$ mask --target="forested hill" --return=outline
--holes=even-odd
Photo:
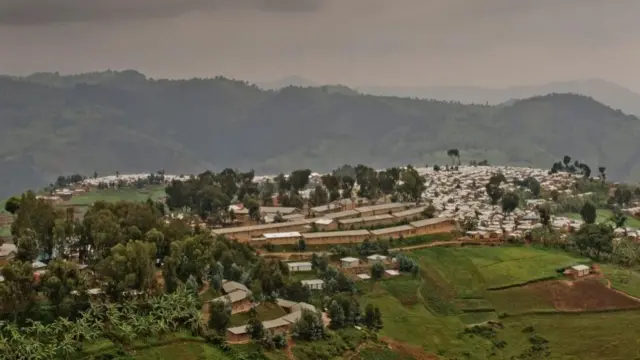
[[[258,173],[271,173],[306,167],[319,171],[333,168],[342,163],[363,163],[376,166],[447,163],[446,149],[460,148],[462,161],[487,159],[491,163],[548,167],[566,154],[593,167],[603,164],[612,180],[640,180],[640,128],[639,120],[580,95],[556,94],[517,101],[506,106],[486,106],[364,95],[332,87],[306,88],[291,87],[278,91],[265,91],[247,83],[228,79],[152,80],[135,71],[95,73],[64,77],[53,74],[36,74],[26,78],[0,77],[0,167],[1,195],[8,195],[27,188],[46,185],[58,175],[78,172],[82,174],[165,170],[170,173],[185,173],[227,167],[253,169]]]

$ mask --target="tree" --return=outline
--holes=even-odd
[[[305,251],[306,247],[306,243],[304,239],[302,237],[298,242],[298,250],[301,252]]]
[[[601,179],[602,184],[604,184],[606,181],[606,167],[602,166],[599,166],[598,169],[599,175]]]
[[[565,168],[569,167],[569,165],[571,162],[571,157],[567,155],[566,154],[563,158],[563,163],[565,167]]]
[[[422,214],[425,218],[430,219],[435,217],[436,209],[432,204],[430,204],[423,210]]]
[[[323,339],[326,337],[324,325],[319,314],[314,311],[303,309],[300,319],[293,324],[292,331],[292,337],[298,340],[313,341]]]
[[[613,198],[614,202],[618,204],[621,208],[622,207],[629,205],[633,197],[633,195],[631,191],[628,187],[624,186],[617,186],[614,192]]]
[[[365,326],[371,330],[375,331],[379,331],[383,328],[383,324],[380,310],[378,307],[374,307],[372,304],[368,304],[365,308],[365,313],[363,321]]]
[[[398,189],[400,194],[406,199],[410,201],[418,202],[421,200],[422,194],[426,189],[426,179],[420,175],[412,166],[408,166],[407,168],[402,171],[400,176],[402,183]]]
[[[259,223],[261,219],[260,208],[260,202],[256,199],[252,197],[247,194],[247,195],[244,196],[243,201],[243,206],[248,210],[249,214],[249,218],[253,220],[257,223]]]
[[[251,339],[257,342],[261,340],[265,337],[265,330],[264,326],[261,321],[254,316],[252,316],[248,321],[246,327],[247,331],[249,334]]]
[[[84,278],[75,263],[65,261],[58,258],[50,262],[47,267],[47,271],[42,277],[40,281],[40,287],[53,307],[56,316],[67,317],[73,313],[78,300],[85,296],[86,288]]]
[[[23,232],[23,234],[18,239],[16,246],[17,250],[16,259],[19,261],[23,261],[31,263],[38,257],[40,253],[40,249],[39,244],[37,240],[35,231],[28,229]]]
[[[334,300],[329,307],[328,315],[330,319],[330,327],[333,329],[339,329],[344,327],[346,322],[344,311],[342,306],[338,302]]]
[[[101,261],[97,267],[99,276],[103,279],[103,290],[112,300],[117,301],[128,295],[130,291],[146,293],[155,288],[156,283],[155,268],[155,263],[156,249],[155,244],[146,243],[141,241],[130,241],[125,245],[119,244],[112,248],[109,256]]]
[[[588,224],[594,224],[596,220],[597,216],[597,213],[595,205],[590,201],[586,201],[580,211],[580,214],[584,222]]]
[[[353,190],[355,183],[355,181],[353,177],[349,176],[343,176],[341,179],[342,198],[345,199],[349,199],[351,198],[353,194]]]
[[[309,302],[311,297],[311,291],[309,287],[304,285],[299,281],[291,281],[285,285],[282,291],[282,295],[285,299],[297,302]]]
[[[490,183],[489,183],[485,186],[486,192],[487,194],[490,199],[491,205],[495,206],[502,197],[504,193],[504,191],[497,185]]]
[[[0,301],[1,307],[5,313],[12,316],[15,322],[21,314],[32,306],[36,299],[36,288],[34,285],[34,280],[33,271],[29,262],[16,261],[12,261],[0,269],[0,274],[4,277],[4,281],[0,283]]]
[[[540,221],[540,222],[545,228],[550,229],[551,221],[551,211],[548,205],[544,204],[545,205],[539,205],[537,208]]]
[[[383,264],[381,262],[378,262],[374,263],[371,269],[371,276],[374,280],[378,280],[382,278],[383,277],[385,272],[385,268]]]
[[[209,306],[209,323],[208,321],[209,328],[213,330],[220,335],[224,335],[230,323],[232,310],[230,304],[225,301],[218,300],[216,301],[212,301]]]
[[[458,162],[459,165],[460,161],[460,154],[458,149],[449,149],[447,152],[447,156],[449,156],[450,157],[452,161],[452,165],[455,165],[456,161],[455,161],[457,158]]]
[[[607,224],[584,223],[572,237],[574,243],[582,252],[599,261],[603,253],[610,254],[613,249],[613,229]]]
[[[502,198],[501,203],[502,211],[508,215],[509,214],[515,210],[518,206],[519,202],[519,198],[517,194],[513,192],[507,192]]]
[[[309,196],[310,205],[314,206],[318,206],[325,205],[327,204],[329,200],[329,196],[326,190],[320,185],[316,185],[313,191],[312,190]]]
[[[296,193],[305,188],[309,182],[309,178],[311,174],[311,170],[307,169],[301,170],[296,170],[291,173],[288,180],[291,186],[291,189]]]
[[[13,215],[15,215],[18,210],[19,210],[20,204],[20,198],[16,197],[17,196],[12,196],[6,201],[5,206],[5,210]]]
[[[610,220],[614,223],[616,229],[617,228],[623,228],[625,232],[625,236],[627,234],[627,230],[625,226],[625,225],[627,218],[622,212],[619,208],[615,208],[613,212],[612,216]]]

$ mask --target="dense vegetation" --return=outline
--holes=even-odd
[[[551,95],[526,99],[507,106],[494,107],[423,100],[371,96],[329,91],[325,88],[286,88],[278,92],[261,90],[242,82],[220,78],[177,81],[148,79],[134,71],[96,73],[70,77],[42,74],[24,79],[0,78],[0,162],[3,186],[0,195],[10,195],[29,187],[40,187],[53,182],[59,173],[78,173],[82,174],[151,171],[163,168],[172,173],[192,173],[200,169],[229,167],[252,168],[258,173],[275,173],[305,166],[312,161],[315,170],[327,170],[337,162],[353,163],[360,161],[380,168],[408,162],[416,164],[448,162],[446,150],[454,146],[466,154],[463,161],[490,159],[495,163],[521,165],[545,166],[566,153],[581,154],[581,160],[595,167],[606,163],[612,180],[640,180],[640,169],[634,160],[639,150],[636,139],[640,133],[640,122],[588,98],[576,95]]]

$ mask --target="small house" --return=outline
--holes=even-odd
[[[569,275],[575,278],[578,278],[583,277],[589,275],[590,271],[590,267],[582,264],[578,264],[580,265],[575,265],[565,270],[565,274]]]
[[[367,274],[363,273],[364,274],[357,274],[356,276],[361,280],[366,280],[371,279],[371,276]]]
[[[232,314],[234,314],[249,311],[253,304],[250,297],[251,293],[246,291],[240,290],[236,290],[225,295],[214,299],[211,301],[220,301],[225,302],[230,304],[232,309]]]
[[[391,269],[387,270],[385,270],[385,275],[391,277],[392,277],[400,275],[399,271]]]
[[[386,261],[387,257],[386,256],[377,254],[374,254],[367,257],[367,259],[368,263],[371,264],[378,262],[382,262]]]
[[[12,260],[17,252],[17,246],[13,244],[5,243],[0,246],[0,260]]]
[[[303,272],[312,271],[312,263],[310,262],[292,262],[287,264],[289,272]]]
[[[264,233],[263,236],[268,243],[275,245],[290,245],[297,244],[301,238],[301,234],[298,232],[281,232],[277,233]]]
[[[249,342],[250,340],[250,336],[246,327],[246,325],[241,326],[229,328],[227,330],[227,340],[232,343],[238,343]]]
[[[320,231],[329,231],[336,230],[338,227],[338,221],[330,218],[319,218],[313,222],[316,228]]]
[[[301,280],[302,285],[309,287],[312,290],[322,290],[324,286],[324,281],[321,279],[313,279],[311,280]]]
[[[355,267],[359,265],[359,260],[358,258],[350,257],[340,258],[341,262],[342,268],[348,268]]]

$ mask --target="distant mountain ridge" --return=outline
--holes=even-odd
[[[629,114],[640,116],[640,94],[617,84],[601,79],[588,79],[582,80],[555,82],[539,85],[518,86],[503,88],[491,88],[464,86],[403,87],[399,86],[357,86],[352,88],[360,93],[373,95],[407,97],[413,98],[460,102],[464,104],[480,104],[497,105],[515,99],[521,99],[554,93],[568,93],[579,94],[591,97],[615,109],[619,109]],[[320,86],[320,84],[308,79],[298,76],[291,76],[266,84],[268,89],[277,89],[288,86]]]
[[[359,94],[344,86],[286,87],[278,91],[262,89],[247,82],[223,78],[178,80],[151,79],[134,70],[121,72],[99,72],[70,76],[42,73],[23,78],[0,77],[0,168],[0,197],[48,184],[61,174],[132,173],[165,169],[168,173],[183,174],[227,167],[256,170],[258,174],[286,172],[299,168],[328,171],[344,163],[363,163],[379,168],[410,163],[424,165],[450,163],[446,150],[454,147],[460,150],[463,162],[486,159],[493,164],[528,166],[546,168],[566,154],[595,168],[600,165],[606,166],[609,179],[640,181],[640,142],[640,120],[584,96],[565,94],[543,95],[493,106]]]

